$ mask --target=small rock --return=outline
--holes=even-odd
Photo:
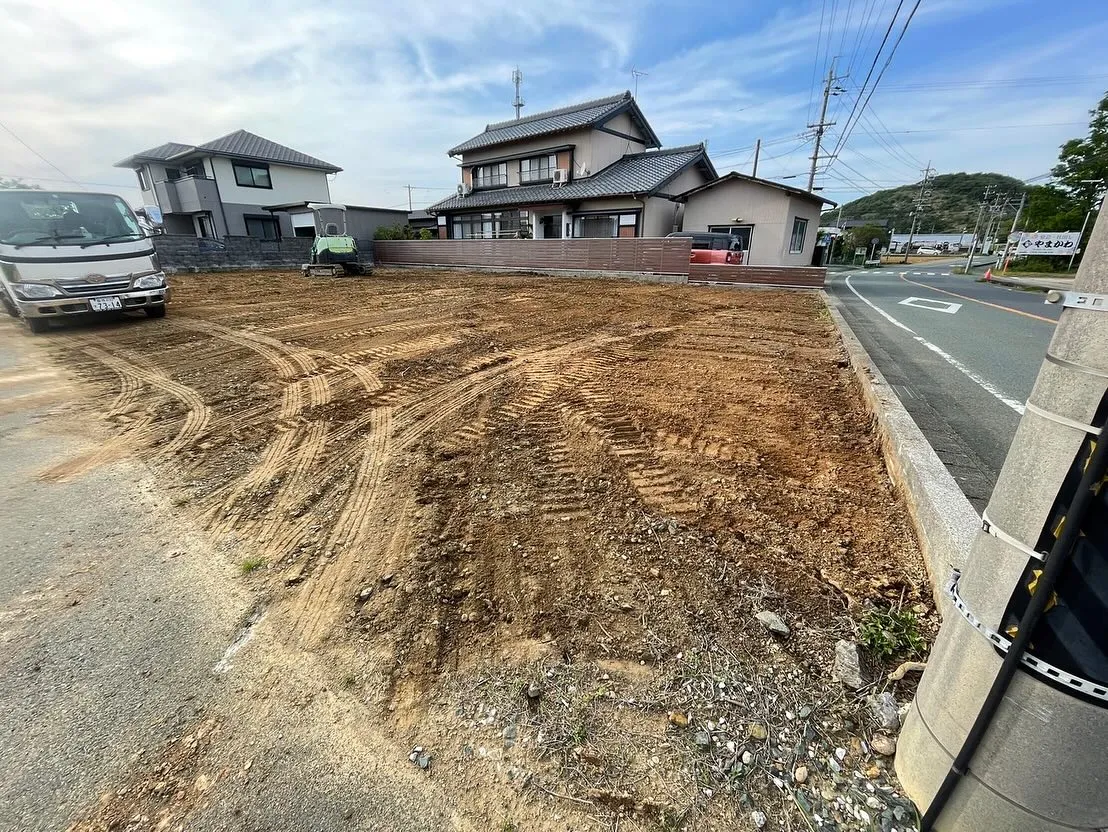
[[[417,758],[416,763],[421,770],[426,770],[430,767],[431,761],[431,756],[426,753],[422,753]]]
[[[744,765],[748,766],[752,764],[754,760],[754,755],[749,751],[744,751],[741,757],[741,760]]]
[[[669,722],[676,727],[683,728],[687,727],[689,723],[688,717],[684,713],[678,712],[670,712],[668,715]]]
[[[805,705],[801,707],[798,714],[801,719],[805,719],[812,714],[812,710],[810,707]]]
[[[390,585],[393,581],[395,577],[393,573],[386,573],[380,576],[380,583],[384,585]]]
[[[536,700],[541,698],[544,692],[544,688],[542,684],[538,682],[532,682],[527,686],[526,693],[527,699]]]
[[[807,767],[802,765],[797,767],[794,772],[794,779],[799,784],[805,783],[809,775],[809,771]]]
[[[357,601],[364,603],[366,601],[370,598],[373,592],[373,588],[368,586],[360,590],[357,596]]]
[[[504,728],[501,732],[505,747],[510,747],[514,745],[518,736],[518,730],[517,726],[513,724],[510,724]]]
[[[840,747],[835,749],[835,756],[837,760],[841,762],[845,759],[847,752],[845,748]]]
[[[869,697],[868,703],[871,714],[880,728],[890,731],[896,731],[900,726],[900,717],[895,697],[890,692],[883,692]]]
[[[883,756],[891,756],[895,754],[896,748],[896,739],[883,734],[875,734],[870,741],[870,747],[876,753]]]
[[[840,640],[835,643],[835,657],[832,672],[832,678],[847,687],[856,690],[864,685],[860,669],[860,662],[857,647],[852,641]]]
[[[871,795],[866,798],[866,804],[869,808],[874,809],[882,809],[883,805],[879,799],[875,795]]]
[[[671,594],[671,590],[667,589],[662,589],[659,594],[663,597],[669,596]]]
[[[660,570],[657,568],[650,568],[650,575],[655,578],[660,577]]]
[[[709,734],[704,731],[697,731],[694,736],[694,743],[703,750],[709,749],[711,745],[711,739]]]
[[[764,812],[756,810],[751,813],[751,819],[757,829],[762,829],[766,824],[767,818]]]
[[[780,617],[776,613],[769,611],[762,611],[756,614],[756,619],[770,632],[776,635],[787,636],[790,634],[790,629]]]
[[[752,723],[748,730],[748,734],[749,738],[759,741],[763,741],[767,739],[768,735],[767,729],[759,723]]]
[[[867,778],[872,779],[877,779],[881,774],[881,769],[876,765],[872,765],[866,769],[865,774]]]

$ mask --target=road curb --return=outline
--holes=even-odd
[[[945,610],[943,587],[953,568],[961,569],[982,521],[921,431],[872,360],[840,312],[838,299],[823,291],[823,298],[860,384],[867,407],[875,419],[884,459],[891,479],[904,498],[922,550],[934,597],[939,608]]]

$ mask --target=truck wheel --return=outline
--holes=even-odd
[[[161,318],[166,316],[166,306],[163,304],[153,306],[149,306],[145,308],[146,315],[150,318]]]
[[[26,318],[25,320],[31,333],[39,334],[49,329],[49,323],[47,319],[43,318]]]
[[[18,318],[19,314],[18,308],[15,305],[8,294],[6,289],[0,287],[0,304],[11,317]]]

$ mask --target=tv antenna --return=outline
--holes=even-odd
[[[637,90],[639,77],[649,76],[649,73],[637,70],[635,67],[631,67],[631,72],[633,79],[634,96],[637,98]]]
[[[521,110],[526,102],[521,98],[520,89],[523,79],[523,75],[517,65],[512,74],[512,79],[515,90],[515,98],[513,104],[515,111],[515,118],[520,120]]]

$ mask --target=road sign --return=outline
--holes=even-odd
[[[1015,248],[1015,253],[1019,255],[1054,256],[1068,256],[1073,254],[1079,244],[1081,236],[1080,232],[1022,232],[1011,236],[1018,237]]]
[[[855,255],[866,255],[867,251],[866,247],[855,247]]]

